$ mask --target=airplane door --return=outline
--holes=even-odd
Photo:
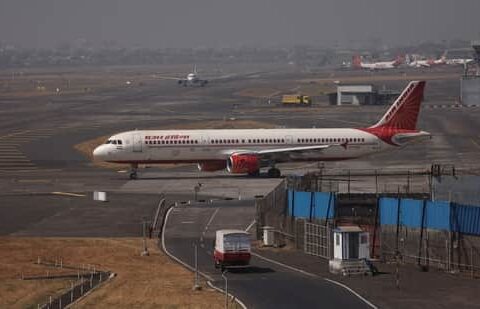
[[[286,138],[286,141],[287,144],[292,144],[293,142],[293,137],[291,136],[286,136],[285,140]]]
[[[134,133],[133,136],[133,152],[142,152],[142,141],[141,134],[139,133]]]
[[[210,140],[209,141],[209,136],[203,135],[200,138],[200,144],[203,145],[208,145]],[[211,148],[209,147],[201,147],[201,151],[204,152],[210,152],[211,150]]]

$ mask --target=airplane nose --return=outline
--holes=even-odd
[[[102,147],[105,145],[100,145],[94,149],[93,154],[94,159],[102,160],[104,159],[106,155],[106,151],[105,147]]]

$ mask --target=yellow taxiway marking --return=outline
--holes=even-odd
[[[35,164],[28,162],[30,161],[20,162],[8,162],[2,161],[4,162],[0,162],[0,168],[8,168],[13,167],[11,168],[26,166],[35,166]]]
[[[31,138],[21,136],[17,137],[13,137],[8,139],[8,141],[13,141],[11,142],[20,141],[28,141],[33,139]]]
[[[16,182],[23,183],[51,183],[52,181],[48,179],[21,179]]]
[[[82,194],[78,194],[66,192],[51,192],[52,194],[57,195],[65,196],[80,197],[84,197],[87,195]]]

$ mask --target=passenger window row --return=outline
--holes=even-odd
[[[285,144],[285,139],[276,138],[270,139],[264,139],[214,139],[210,141],[210,144],[246,144],[244,143],[253,144]],[[302,138],[298,138],[296,143],[334,143],[347,142],[352,143],[365,142],[365,138]],[[198,144],[198,140],[183,140],[179,141],[175,140],[148,140],[144,142],[149,145],[166,144]],[[122,144],[121,140],[110,140],[106,143],[118,144]]]
[[[300,138],[296,140],[299,143],[331,143],[344,142],[355,143],[359,142],[363,142],[366,140],[363,138],[310,138],[308,139]]]
[[[265,143],[276,144],[285,143],[285,139],[279,139],[273,138],[275,139],[240,139],[242,140],[236,139],[215,139],[210,141],[211,144],[240,144],[250,143],[248,144]]]

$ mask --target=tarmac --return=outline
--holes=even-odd
[[[126,173],[94,166],[89,159],[72,148],[77,144],[97,137],[134,129],[166,128],[188,123],[202,125],[205,121],[232,122],[240,120],[253,120],[281,127],[361,127],[373,124],[387,110],[385,106],[339,107],[318,101],[313,108],[284,108],[268,101],[268,96],[252,97],[239,94],[245,90],[258,88],[291,91],[306,79],[312,79],[301,86],[317,87],[353,76],[369,83],[371,77],[386,79],[379,84],[401,90],[408,83],[409,75],[428,78],[424,107],[419,118],[419,128],[432,133],[433,137],[429,142],[409,146],[394,153],[387,153],[351,161],[324,163],[323,168],[335,170],[360,169],[364,170],[405,169],[428,169],[431,164],[453,164],[458,168],[472,172],[479,171],[478,156],[480,149],[480,109],[475,107],[456,108],[461,70],[447,68],[448,72],[383,72],[379,73],[332,71],[309,73],[273,65],[259,69],[234,67],[238,74],[227,80],[214,82],[203,88],[180,87],[170,81],[147,79],[127,88],[123,83],[80,94],[43,94],[36,96],[2,94],[0,108],[0,234],[18,236],[50,236],[105,237],[140,236],[143,218],[152,216],[156,209],[160,192],[182,200],[195,200],[194,187],[201,183],[199,197],[211,199],[235,199],[240,201],[232,204],[215,204],[176,209],[169,224],[167,245],[189,264],[192,251],[191,242],[200,236],[215,209],[219,209],[211,229],[223,227],[248,227],[253,216],[252,198],[265,195],[277,185],[280,180],[227,175],[223,172],[211,173],[198,172],[194,165],[163,168],[152,167],[139,172],[140,180],[129,180]],[[277,297],[293,307],[310,307],[320,295],[330,307],[366,306],[343,288],[317,280],[254,257],[253,264],[258,268],[252,273],[233,273],[231,278],[235,294],[248,304],[257,304],[261,307],[280,307]],[[319,168],[314,164],[286,164],[280,167],[283,173],[297,175]],[[202,262],[218,286],[222,284],[217,274],[211,271],[208,237],[212,234],[205,234]],[[111,199],[108,203],[93,202],[92,191],[107,191]],[[141,68],[139,76],[149,76],[158,68]],[[111,72],[118,80],[125,72],[119,69]],[[53,192],[71,193],[85,196],[54,195]],[[84,74],[96,74],[92,68]],[[28,69],[24,80],[28,86]],[[357,190],[365,190],[363,184]],[[130,72],[136,68],[125,68]]]

